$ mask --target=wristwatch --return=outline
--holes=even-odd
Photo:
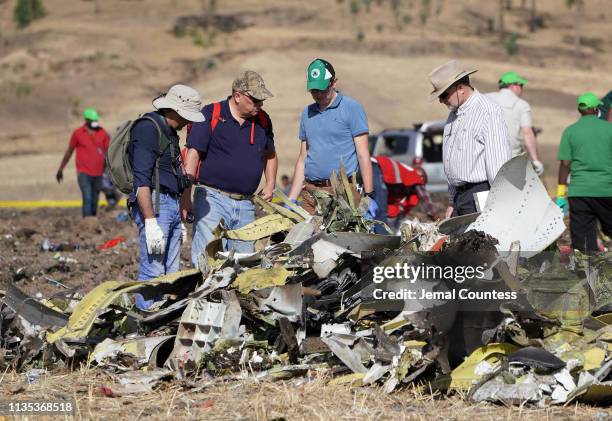
[[[370,191],[372,192],[364,193],[365,197],[366,196],[372,199],[375,199],[375,190]]]

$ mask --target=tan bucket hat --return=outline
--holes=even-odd
[[[454,83],[466,76],[476,72],[478,69],[469,69],[467,70],[462,67],[458,61],[452,60],[434,69],[429,75],[430,80],[434,90],[430,94],[429,100],[433,101]]]
[[[171,109],[177,112],[182,117],[191,122],[201,122],[205,121],[205,118],[201,111],[202,105],[201,95],[194,89],[185,85],[178,84],[171,87],[165,95],[157,98],[153,101],[153,106],[157,109]]]
[[[240,73],[237,78],[233,81],[232,88],[233,91],[246,93],[254,98],[254,99],[263,101],[274,96],[266,87],[263,78],[255,71],[248,70]]]

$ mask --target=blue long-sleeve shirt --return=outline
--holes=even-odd
[[[155,163],[159,150],[159,137],[157,129],[150,120],[141,120],[134,125],[131,132],[131,140],[128,151],[133,173],[133,185],[134,189],[130,197],[131,201],[135,200],[136,191],[140,187],[149,187],[153,190],[155,186]],[[167,124],[164,117],[158,112],[151,112],[144,115],[156,120],[162,132],[171,140],[172,144],[164,152],[160,160],[159,166],[160,190],[172,193],[178,193],[178,183],[172,168],[171,147],[175,148],[175,167],[178,174],[180,154],[178,133]]]

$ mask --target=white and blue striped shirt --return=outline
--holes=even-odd
[[[449,196],[449,203],[453,203],[457,187],[467,183],[477,183],[487,181],[491,184],[502,165],[511,158],[511,152],[509,144],[509,133],[502,108],[481,94],[478,90],[474,90],[466,102],[460,106],[458,110],[450,113],[444,129],[443,146],[443,160],[444,168],[449,184],[448,192]]]

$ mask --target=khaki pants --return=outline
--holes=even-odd
[[[332,186],[317,186],[309,182],[305,182],[302,190],[302,194],[303,200],[300,206],[305,209],[309,214],[314,214],[316,207],[316,201],[314,197],[310,192],[313,190],[323,190],[327,192],[332,193]],[[355,206],[358,206],[361,199],[361,196],[356,189],[355,183],[351,182],[350,184],[355,204]]]

